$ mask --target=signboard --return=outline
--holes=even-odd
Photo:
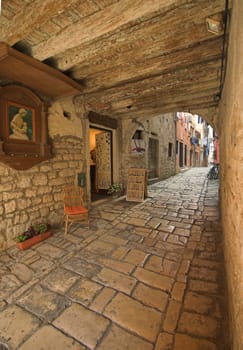
[[[140,168],[131,168],[128,169],[128,173],[127,187],[126,200],[128,201],[143,202],[146,194],[147,189],[146,186],[146,169]]]

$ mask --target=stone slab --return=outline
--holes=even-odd
[[[105,307],[108,303],[114,296],[116,293],[116,291],[110,288],[106,288],[106,286],[95,298],[90,306],[91,309],[97,312],[102,312]]]
[[[42,280],[41,284],[46,287],[55,292],[57,292],[63,294],[67,292],[80,277],[80,276],[68,270],[62,268],[58,268],[54,270],[53,270],[49,275]]]
[[[40,254],[44,256],[47,256],[53,259],[57,259],[62,257],[62,256],[66,254],[65,250],[59,248],[51,244],[47,243],[42,243],[37,246],[36,246],[35,250]]]
[[[163,324],[163,328],[166,332],[170,333],[174,332],[177,326],[178,321],[181,307],[181,303],[174,300],[171,300],[166,311],[166,315]]]
[[[25,264],[21,263],[16,263],[11,266],[11,271],[21,282],[26,283],[27,283],[32,279],[33,275],[33,271],[28,267]]]
[[[192,292],[193,291],[201,293],[212,293],[217,294],[219,290],[219,288],[218,284],[211,282],[198,280],[194,280],[190,279],[189,284],[189,288]],[[199,275],[198,277],[200,277]]]
[[[17,279],[15,275],[11,274],[5,274],[7,275],[2,275],[0,279],[0,298],[3,299],[7,298],[9,294],[10,294],[20,287],[22,286],[21,282]]]
[[[65,335],[51,326],[44,326],[32,335],[18,350],[44,350],[42,349],[49,350],[84,350],[86,348],[73,339]]]
[[[112,269],[126,274],[130,274],[134,268],[134,265],[131,264],[127,262],[118,261],[113,259],[104,258],[100,258],[98,259],[99,263],[100,263],[106,266],[112,268]]]
[[[78,304],[73,303],[70,307],[65,310],[53,323],[57,327],[68,335],[74,338],[88,347],[94,349],[96,345],[103,335],[109,325],[109,321],[105,318],[93,312]]]
[[[189,292],[185,295],[184,306],[185,310],[187,310],[207,315],[215,316],[216,317],[220,317],[220,310],[219,301],[211,296],[199,294],[197,293]]]
[[[160,290],[147,286],[146,285],[142,283],[138,283],[138,284],[135,289],[132,296],[136,299],[140,301],[144,304],[153,308],[155,308],[161,311],[162,312],[164,311],[169,298],[168,294]]]
[[[51,321],[58,316],[69,303],[69,301],[64,297],[48,290],[39,285],[36,285],[31,289],[24,294],[18,301],[19,304],[36,315],[49,321]]]
[[[175,276],[179,267],[179,263],[175,262],[171,260],[165,259],[161,259],[163,258],[153,255],[151,255],[147,261],[145,265],[145,268],[152,271],[157,272],[161,274],[173,277]]]
[[[152,344],[151,344],[144,340],[134,335],[129,333],[123,329],[120,328],[115,325],[113,325],[109,331],[109,332],[102,341],[101,343],[97,348],[97,350],[123,350],[127,349],[136,350],[152,350],[153,348]]]
[[[217,282],[217,279],[218,271],[210,269],[204,267],[198,268],[200,267],[191,267],[189,275],[192,278],[197,279],[199,275],[200,276],[200,280],[203,280],[213,282]]]
[[[214,343],[207,340],[206,339],[194,338],[190,336],[181,334],[176,334],[175,339],[174,350],[219,350],[217,346]]]
[[[150,341],[155,341],[158,332],[160,327],[161,319],[161,314],[153,309],[145,306],[139,302],[123,294],[119,293],[119,294],[115,296],[105,309],[104,314],[116,323],[130,331],[131,331]]]
[[[85,249],[85,250],[90,251],[98,255],[102,255],[106,256],[110,254],[117,246],[114,245],[107,242],[106,242],[99,240],[95,240],[95,241],[89,244]]]
[[[17,306],[13,305],[8,307],[0,313],[0,339],[10,346],[14,349],[18,349],[18,347],[23,340],[38,328],[40,324],[40,320],[36,317],[28,312]]]
[[[130,294],[136,283],[136,279],[134,278],[113,270],[105,268],[103,268],[94,278],[94,280],[108,287],[110,287],[124,292],[128,294]]]
[[[71,299],[76,301],[84,305],[89,305],[90,303],[102,288],[103,287],[99,284],[94,282],[86,279],[81,279],[83,280],[78,281],[71,289],[68,294]]]
[[[147,256],[148,255],[144,252],[140,250],[134,249],[133,249],[126,255],[125,260],[126,261],[132,264],[137,265],[143,265],[144,262]]]
[[[215,338],[219,335],[219,324],[218,320],[211,317],[199,314],[191,313],[187,312],[183,312],[180,319],[179,323],[178,328],[181,333],[185,333],[193,335],[198,337]]]
[[[141,268],[138,267],[133,274],[133,276],[137,278],[140,281],[153,287],[161,289],[165,291],[171,291],[173,283],[173,279],[169,277],[160,275],[160,274]]]
[[[98,273],[101,269],[101,267],[95,264],[93,264],[83,259],[75,257],[71,258],[63,264],[64,267],[68,269],[85,277],[91,278]]]
[[[173,344],[173,336],[170,334],[163,332],[164,333],[160,333],[157,340],[155,348],[155,350],[171,350],[173,347],[172,342]],[[189,349],[190,348],[186,349],[189,350]]]

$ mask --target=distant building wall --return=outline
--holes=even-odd
[[[197,115],[193,115],[189,113],[182,112],[178,112],[176,120],[176,171],[179,172],[183,168],[188,168],[192,166],[203,166],[207,163],[206,158],[206,153],[205,134],[206,124],[201,117]]]
[[[121,153],[121,165],[120,172],[123,182],[126,183],[127,175],[127,171],[129,167],[147,168],[148,178],[156,180],[163,179],[175,174],[175,126],[174,113],[162,115],[148,120],[135,120],[129,119],[122,121]],[[138,150],[136,152],[136,146]]]

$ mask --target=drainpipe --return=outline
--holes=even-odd
[[[177,167],[177,152],[176,148],[177,134],[177,112],[175,112],[174,117],[175,129],[174,127],[175,131],[175,143],[174,143],[175,145],[174,150],[175,148],[174,157],[175,158],[174,165],[174,172],[176,175]]]

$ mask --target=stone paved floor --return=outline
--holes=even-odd
[[[212,180],[207,184],[205,168],[194,168],[184,173],[153,185],[149,188],[149,198],[140,204],[128,202],[124,200],[108,202],[94,206],[91,211],[91,229],[87,230],[84,226],[73,226],[69,235],[65,238],[62,231],[57,232],[49,239],[26,251],[18,251],[15,246],[0,254],[0,341],[9,345],[9,349],[36,350],[96,349],[101,350],[217,350],[228,349],[223,340],[223,328],[225,324],[223,262],[221,247],[221,234],[218,215],[218,184],[216,180]]]

